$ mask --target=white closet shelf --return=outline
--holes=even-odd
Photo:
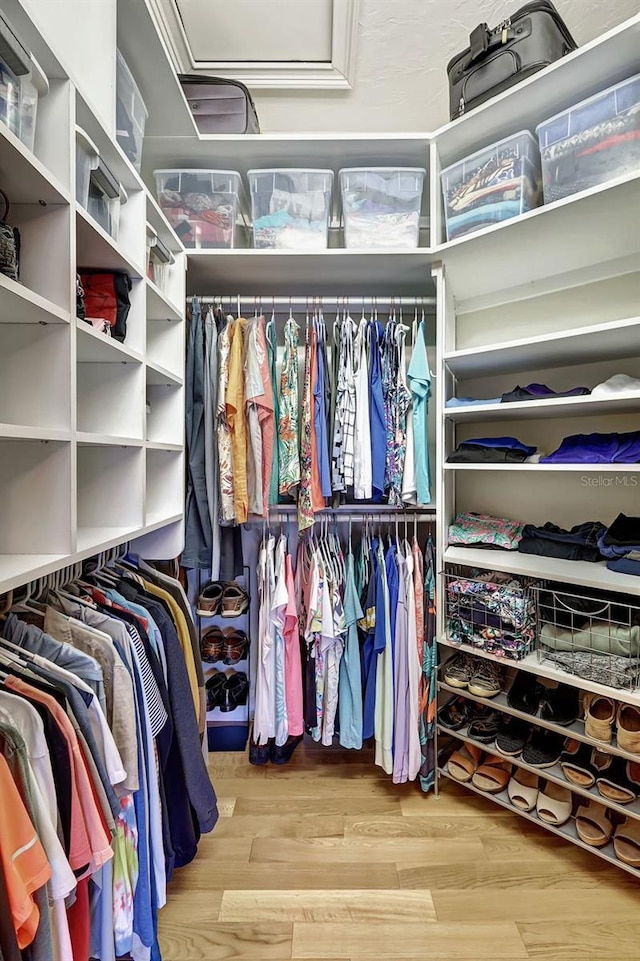
[[[145,441],[145,446],[147,450],[152,450],[172,452],[182,452],[184,449],[184,444],[178,444],[162,441],[150,441]]]
[[[485,345],[445,352],[444,360],[451,372],[459,378],[511,372],[528,369],[574,365],[609,359],[627,358],[640,350],[640,316],[636,316],[599,324],[543,334],[529,338],[522,338],[497,344]]]
[[[445,417],[454,422],[466,422],[494,420],[521,420],[530,418],[571,417],[621,414],[640,411],[640,392],[626,396],[594,397],[588,395],[569,398],[554,398],[519,402],[477,405],[465,407],[445,408]]]
[[[125,344],[96,330],[84,320],[76,318],[76,322],[78,334],[77,347],[77,362],[82,363],[134,363],[139,364],[143,362],[143,356]]]
[[[22,204],[70,204],[70,193],[65,189],[32,152],[0,121],[0,168],[2,187],[13,205]]]
[[[146,279],[147,291],[147,320],[152,321],[182,321],[184,316],[184,311],[172,303],[169,299],[154,283],[148,276]]]
[[[150,533],[163,527],[181,520],[183,516],[182,512],[167,515],[166,512],[158,511],[147,511],[146,523],[144,533]]]
[[[142,447],[144,443],[143,438],[122,437],[115,435],[110,435],[87,432],[77,432],[77,442],[79,446],[102,446],[125,447]]]
[[[79,527],[77,531],[77,549],[76,556],[80,555],[77,560],[108,549],[140,535],[145,532],[145,528],[127,527]],[[69,562],[73,564],[73,558]]]
[[[580,584],[591,588],[640,595],[640,577],[615,572],[607,569],[606,562],[575,561],[557,558],[526,554],[515,551],[505,551],[498,549],[449,546],[444,550],[443,563],[457,564],[491,570],[511,572],[515,574],[543,579]]]
[[[22,284],[0,274],[0,323],[44,324],[70,324],[70,312],[66,310],[38,294]]]
[[[170,386],[182,386],[184,382],[183,378],[160,365],[147,360],[146,367],[146,382],[151,385]]]
[[[152,192],[148,190],[146,196],[147,207],[146,211],[147,215],[147,220],[156,231],[160,239],[174,254],[184,252],[184,245],[173,228]]]
[[[575,463],[546,463],[542,464],[534,463],[445,463],[443,466],[445,470],[468,470],[502,472],[513,471],[535,472],[540,474],[552,472],[578,472],[582,473],[636,474],[640,477],[640,464],[606,464],[590,463],[583,464]]]
[[[638,196],[640,188],[640,176],[634,175],[616,179],[547,205],[536,208],[510,220],[483,229],[432,249],[443,262],[457,303],[469,301],[505,287],[505,282],[514,287],[587,266],[621,259],[640,252],[640,231],[638,227]],[[535,257],[523,255],[523,251],[535,251]]]
[[[364,295],[406,295],[411,296],[432,295],[434,290],[430,269],[431,262],[438,258],[430,248],[418,248],[410,250],[364,250],[331,248],[309,252],[273,249],[234,249],[188,250],[188,294],[230,292],[252,297],[257,293],[266,297],[280,294],[284,276],[291,296],[308,296],[335,295],[336,291],[356,297]]]
[[[117,141],[106,129],[94,110],[89,106],[80,92],[76,90],[76,122],[84,130],[95,143],[100,153],[101,158],[105,160],[112,172],[128,192],[144,190],[144,184],[141,178]]]
[[[568,725],[562,725],[549,721],[537,715],[532,715],[511,707],[508,702],[507,695],[503,692],[492,698],[483,698],[472,694],[466,689],[455,688],[442,681],[438,681],[438,689],[449,693],[486,706],[492,709],[521,719],[529,724],[544,728],[593,746],[593,739],[585,733],[585,725],[583,720],[578,720]],[[613,739],[612,743],[599,742],[598,749],[621,758],[638,762],[639,756],[619,748]],[[618,691],[618,700],[625,701],[624,697]]]
[[[539,775],[545,780],[550,781],[571,791],[574,795],[598,802],[623,815],[628,816],[635,820],[640,820],[640,802],[636,801],[626,805],[606,800],[599,792],[595,786],[591,789],[580,787],[567,780],[562,773],[562,769],[559,763],[550,768],[541,769],[524,762],[521,757],[505,757],[506,760],[514,766]],[[493,745],[480,742],[468,736],[467,728],[454,732],[445,726],[438,724],[438,732],[443,735],[449,736],[478,748],[482,751],[492,750]]]
[[[4,593],[14,588],[24,585],[25,581],[38,579],[66,565],[68,554],[0,554],[0,592]]]
[[[484,797],[526,819],[546,830],[573,843],[609,863],[627,872],[636,878],[640,878],[640,871],[616,858],[612,842],[601,848],[596,848],[583,842],[577,833],[573,817],[562,826],[557,827],[538,818],[534,812],[526,812],[516,808],[511,804],[506,790],[496,794],[491,794],[477,788],[470,782],[461,782],[451,777],[446,768],[438,767],[438,773],[443,776],[475,793],[479,796]],[[543,769],[540,774],[544,780],[545,774]],[[601,803],[606,804],[603,798]]]
[[[77,262],[79,268],[87,268],[121,270],[127,271],[132,278],[140,278],[144,276],[144,271],[141,265],[137,264],[126,254],[122,250],[113,239],[80,205],[76,205],[76,232]]]
[[[521,660],[516,661],[488,653],[471,645],[454,643],[444,634],[439,640],[440,645],[475,656],[491,660],[505,667],[515,668],[559,683],[563,683],[590,692],[612,698],[617,701],[640,706],[640,689],[625,690],[586,680],[564,671],[550,661],[540,660],[538,653],[534,651]]]
[[[0,439],[34,440],[46,442],[50,441],[69,442],[72,438],[71,432],[68,430],[52,428],[28,426],[0,423]]]

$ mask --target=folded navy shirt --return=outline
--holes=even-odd
[[[640,431],[624,433],[596,433],[571,435],[563,439],[557,450],[545,457],[540,457],[540,463],[640,463]]]
[[[566,391],[557,392],[545,385],[533,383],[523,387],[517,386],[511,391],[502,394],[501,402],[506,403],[539,399],[581,396],[590,394],[590,389],[586,387],[576,387]]]

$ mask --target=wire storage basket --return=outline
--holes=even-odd
[[[467,644],[492,654],[514,660],[520,660],[533,650],[535,644],[537,619],[537,592],[540,582],[503,572],[485,571],[453,565],[445,570],[447,602],[446,615],[446,628],[448,639],[455,644]]]
[[[546,582],[538,590],[539,627],[537,648],[539,660],[551,661],[568,672],[586,680],[625,690],[637,687],[640,681],[640,599],[631,595],[609,593],[567,584]]]

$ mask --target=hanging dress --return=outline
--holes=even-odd
[[[409,366],[408,375],[413,402],[414,452],[416,475],[417,504],[422,505],[431,503],[428,440],[428,403],[431,381],[426,345],[426,326],[423,318],[419,326]]]
[[[285,570],[286,538],[282,534],[277,544],[275,560],[275,586],[271,603],[270,616],[273,627],[275,654],[275,730],[276,745],[281,746],[287,742],[289,731],[286,698],[285,641],[284,635],[288,595]]]
[[[301,532],[312,526],[314,521],[314,512],[312,488],[313,478],[313,446],[314,440],[312,434],[313,408],[312,389],[312,336],[308,317],[305,332],[306,341],[303,392],[301,414],[300,453],[300,486],[297,503],[298,509],[298,527]]]
[[[430,790],[434,785],[436,764],[435,751],[437,672],[436,617],[436,600],[435,587],[436,583],[435,552],[432,538],[429,537],[425,553],[425,596],[426,602],[423,664],[424,686],[421,719],[421,743],[422,763],[420,773],[421,786],[424,791]]]
[[[278,449],[279,471],[279,493],[283,495],[295,495],[301,480],[300,465],[300,458],[298,376],[298,326],[291,315],[285,323],[284,338],[284,350],[280,381],[280,394],[278,406]]]
[[[226,396],[229,372],[230,336],[234,318],[228,315],[224,326],[219,334],[218,341],[219,352],[218,363],[218,379],[216,429],[218,456],[218,470],[220,499],[219,506],[219,522],[224,525],[233,524],[235,517],[232,440],[226,412]]]
[[[278,377],[277,370],[277,338],[275,317],[273,313],[266,325],[265,334],[266,338],[271,387],[271,393],[273,400],[275,430],[279,427]],[[279,486],[279,463],[278,450],[274,448],[272,459],[271,473],[269,487],[269,496],[268,501],[270,507],[278,504]]]
[[[368,329],[369,345],[369,403],[372,493],[372,498],[375,503],[381,503],[384,494],[385,484],[385,471],[387,440],[386,435],[385,414],[381,362],[381,348],[383,332],[382,326],[377,319],[370,322]]]
[[[339,697],[340,743],[342,747],[358,750],[362,748],[363,705],[362,700],[362,678],[357,621],[364,616],[356,588],[354,572],[354,554],[349,550],[345,567],[344,616],[346,634],[344,650],[340,666]]]
[[[356,410],[354,448],[354,496],[355,500],[372,499],[372,472],[369,409],[369,381],[367,348],[367,330],[368,322],[363,315],[360,321],[355,341],[356,367],[354,373]]]

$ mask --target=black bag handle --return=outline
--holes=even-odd
[[[488,49],[490,33],[487,22],[479,24],[471,33],[469,37],[470,54],[471,63],[484,56]]]
[[[3,214],[1,218],[0,216],[0,221],[7,222],[10,212],[10,202],[7,195],[4,190],[0,187],[0,196],[4,202],[5,209]]]

